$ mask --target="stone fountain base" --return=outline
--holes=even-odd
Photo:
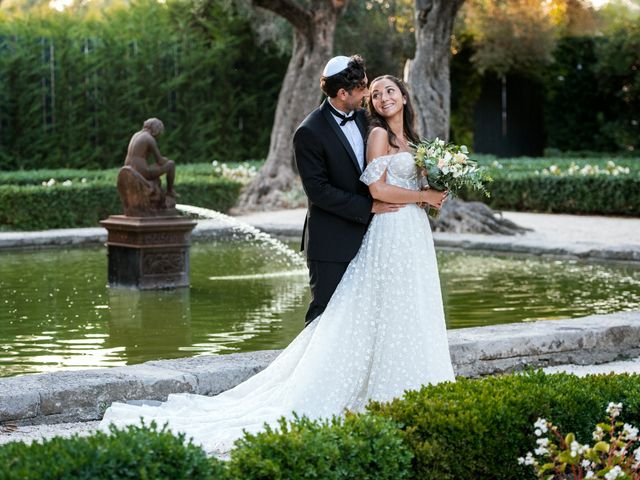
[[[108,280],[110,286],[135,288],[143,290],[184,287],[189,285],[189,256],[190,234],[197,222],[177,215],[162,217],[131,217],[123,215],[113,215],[99,223],[108,231],[107,243],[108,251]]]

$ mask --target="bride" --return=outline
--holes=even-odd
[[[210,453],[226,453],[243,431],[258,432],[265,423],[274,424],[282,416],[291,418],[293,412],[313,418],[327,417],[347,410],[362,411],[369,400],[390,400],[422,385],[454,380],[448,345],[437,264],[430,227],[425,211],[417,205],[428,199],[440,206],[443,194],[421,191],[408,143],[419,141],[413,127],[413,112],[407,90],[401,81],[391,76],[381,76],[370,84],[369,108],[373,126],[367,141],[367,166],[360,180],[368,185],[373,199],[409,205],[394,212],[375,215],[360,247],[322,315],[305,328],[267,368],[234,388],[213,397],[190,394],[173,394],[159,406],[114,403],[106,412],[101,425],[102,429],[112,423],[118,426],[152,420],[169,426],[174,432],[183,432]]]

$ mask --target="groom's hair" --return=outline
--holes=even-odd
[[[320,80],[320,87],[323,93],[330,98],[335,98],[341,88],[350,93],[353,89],[366,86],[365,80],[366,74],[364,61],[360,55],[354,55],[350,57],[347,68],[331,76],[322,76]]]

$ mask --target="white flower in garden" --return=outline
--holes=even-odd
[[[547,438],[540,438],[536,440],[536,442],[538,444],[538,448],[533,451],[538,455],[544,455],[549,454],[548,446],[549,444],[549,439]]]
[[[567,173],[570,175],[574,175],[579,172],[580,169],[578,165],[574,162],[572,162],[569,167]]]
[[[620,415],[623,406],[622,403],[618,403],[610,402],[607,407],[606,409],[606,413],[611,417],[616,417]]]
[[[549,172],[554,175],[560,175],[561,173],[561,171],[559,167],[555,165],[551,165],[549,168]]]
[[[64,186],[70,186],[72,185],[72,181],[68,179],[69,180],[65,180],[62,184]]]
[[[632,425],[625,423],[623,427],[622,436],[623,434],[622,439],[625,440],[630,441],[634,441],[638,439],[638,428],[632,426]]]
[[[81,180],[81,183],[85,184],[86,182],[87,184],[87,179],[83,177]]]
[[[539,436],[543,433],[547,433],[548,431],[548,423],[546,419],[542,418],[539,417],[534,424],[534,428],[536,428],[536,435]],[[542,433],[537,433],[537,431],[539,431]]]
[[[581,463],[581,466],[584,468],[588,468],[590,466],[591,462],[589,460],[585,459],[583,459]]]
[[[540,446],[543,447],[547,447],[549,444],[549,439],[547,438],[538,438],[540,439],[536,439],[536,443]]]
[[[437,138],[436,137],[436,142],[439,146],[444,147],[445,143],[444,141]]]
[[[549,454],[549,450],[543,447],[539,447],[539,448],[534,449],[534,453],[539,456],[545,455]]]
[[[535,461],[531,452],[527,452],[526,457],[519,457],[518,459],[518,463],[522,465],[532,465],[536,462]]]
[[[50,187],[56,184],[57,183],[55,179],[53,178],[50,179],[50,180],[46,182],[46,186],[49,187]]]
[[[596,430],[593,433],[593,439],[596,440],[601,440],[603,437],[604,433],[603,429],[599,426],[596,426]]]
[[[640,448],[637,448],[634,452],[634,457],[638,463],[639,461],[640,463]]]
[[[625,475],[620,466],[617,465],[611,469],[605,476],[604,478],[607,480],[612,480],[616,479],[620,477],[624,477]]]
[[[571,455],[572,457],[576,457],[581,449],[582,445],[578,442],[574,440],[575,441],[572,441],[570,445]]]
[[[580,174],[585,176],[592,175],[597,173],[597,166],[595,169],[592,165],[588,164],[589,165],[585,165],[580,171]]]

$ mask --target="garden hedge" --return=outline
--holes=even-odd
[[[10,443],[0,447],[0,480],[93,480],[102,479],[205,480],[227,479],[223,463],[207,457],[202,449],[190,443],[185,443],[184,436],[175,436],[164,428],[159,429],[153,424],[149,426],[130,426],[122,430],[112,429],[110,434],[99,432],[87,437],[76,436],[66,439],[59,437],[29,445],[19,442]]]
[[[6,230],[34,230],[58,228],[87,227],[98,226],[98,222],[112,214],[122,214],[122,209],[115,183],[103,181],[92,181],[85,183],[74,182],[67,187],[59,183],[49,187],[38,185],[19,186],[15,185],[0,185],[0,227]],[[179,203],[191,204],[224,212],[233,206],[240,192],[241,184],[221,179],[191,179],[183,181],[176,187],[180,194]]]
[[[192,478],[233,480],[272,479],[338,479],[505,480],[535,479],[532,468],[517,464],[517,459],[535,448],[534,423],[539,416],[553,422],[564,433],[575,432],[579,442],[591,442],[591,433],[597,423],[605,419],[608,402],[621,402],[623,406],[621,421],[640,426],[640,375],[603,375],[581,378],[566,374],[547,375],[539,371],[516,375],[470,379],[459,378],[457,382],[425,387],[386,404],[371,402],[366,414],[347,414],[344,418],[318,422],[299,417],[290,422],[281,421],[279,429],[268,429],[255,435],[247,435],[237,442],[228,462],[223,463],[214,458],[205,459],[204,452],[178,438],[172,438],[163,430],[132,427],[108,437],[101,433],[85,438],[55,439],[39,444],[12,443],[0,447],[0,480],[26,479],[109,478]]]
[[[597,423],[605,419],[605,409],[609,402],[620,402],[624,405],[621,420],[636,425],[640,425],[640,375],[605,375],[582,378],[566,374],[547,375],[541,372],[532,372],[526,374],[484,378],[480,380],[459,378],[456,383],[448,383],[424,388],[419,391],[409,392],[404,397],[387,404],[373,403],[368,407],[372,413],[389,417],[402,425],[406,440],[414,455],[413,478],[425,480],[466,480],[470,479],[519,480],[536,478],[531,468],[518,465],[517,458],[536,448],[533,424],[539,416],[556,424],[563,433],[575,432],[578,440],[584,443],[592,442],[591,433]]]
[[[329,421],[312,421],[303,417],[291,422],[281,421],[278,431],[269,428],[256,435],[247,435],[237,443],[237,447],[232,452],[228,466],[231,479],[254,479],[293,480],[314,478],[328,480],[401,480],[410,477],[412,454],[406,446],[397,425],[388,419],[376,416],[347,414],[344,419],[333,418]]]
[[[494,181],[488,186],[492,197],[486,198],[475,192],[466,193],[461,196],[465,199],[483,201],[493,208],[507,210],[577,214],[623,215],[634,216],[640,215],[640,177],[636,175],[604,176],[566,176],[536,175],[530,173],[521,175],[495,176]]]

